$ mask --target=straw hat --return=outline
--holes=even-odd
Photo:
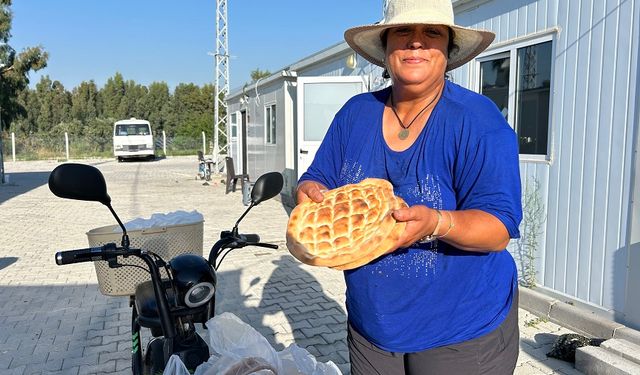
[[[448,71],[458,67],[471,60],[489,46],[495,37],[494,33],[487,31],[462,27],[454,24],[454,14],[451,0],[390,0],[384,14],[384,19],[376,24],[354,27],[345,31],[344,37],[349,46],[363,57],[374,64],[384,67],[385,52],[380,36],[385,29],[401,26],[430,24],[447,26],[453,29],[455,35],[454,42],[459,48],[451,50],[446,69]]]

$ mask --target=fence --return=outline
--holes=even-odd
[[[98,137],[65,133],[60,135],[36,134],[23,135],[12,133],[1,133],[5,161],[30,160],[45,160],[49,159],[58,160],[80,159],[96,157],[103,158],[114,157],[113,148],[113,139],[109,137]],[[201,137],[194,137],[180,136],[168,137],[163,133],[155,137],[156,156],[196,155],[200,149],[205,155],[210,153],[211,147],[207,148],[206,136],[203,131]]]

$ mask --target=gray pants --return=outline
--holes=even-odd
[[[493,331],[483,336],[465,342],[415,353],[393,353],[384,351],[369,342],[359,334],[349,325],[347,338],[350,357],[352,375],[412,375],[461,374],[468,375],[481,374],[502,375],[513,374],[518,356],[519,349],[518,302],[516,296],[506,320]]]

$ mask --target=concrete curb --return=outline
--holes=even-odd
[[[519,287],[519,303],[520,307],[536,315],[546,318],[555,323],[581,334],[592,337],[596,337],[606,339],[616,338],[625,340],[640,346],[640,331],[627,327],[624,325],[599,316],[594,312],[564,302],[528,288]]]

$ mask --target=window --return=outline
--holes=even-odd
[[[479,59],[480,64],[480,92],[491,99],[498,107],[507,121],[513,126],[518,136],[520,154],[533,155],[548,155],[550,98],[552,58],[552,45],[551,36],[547,36],[544,41],[539,39],[533,43],[525,44],[521,43],[495,52]]]
[[[265,138],[267,144],[276,144],[276,105],[272,104],[265,107],[265,133],[266,131]]]
[[[230,137],[232,138],[236,138],[237,136],[237,113],[232,113],[230,116]]]

